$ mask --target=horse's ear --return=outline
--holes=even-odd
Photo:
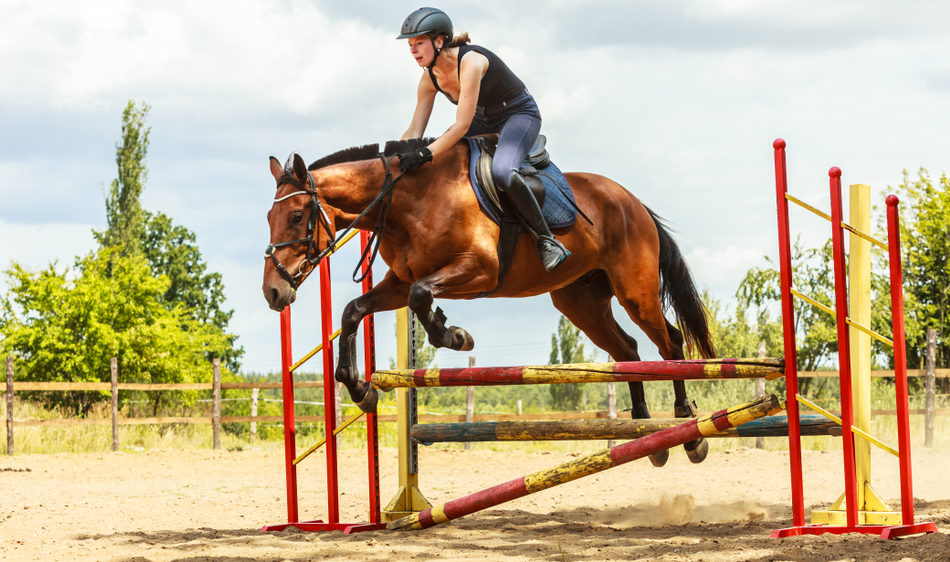
[[[298,154],[294,152],[293,161],[293,172],[297,179],[307,184],[306,178],[309,173],[307,169],[307,166],[302,157]]]
[[[279,180],[279,179],[283,173],[282,167],[279,161],[274,157],[270,155],[270,170],[275,180]]]

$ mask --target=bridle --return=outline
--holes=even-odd
[[[320,225],[332,240],[334,233],[329,218],[317,194],[315,184],[312,176],[308,171],[307,176],[308,181],[307,188],[296,191],[279,198],[274,198],[274,203],[278,203],[298,195],[311,195],[311,206],[308,221],[306,237],[294,240],[267,245],[264,252],[265,258],[270,258],[281,276],[296,290],[305,275],[328,253],[332,251],[333,243],[321,252],[314,255],[317,249],[317,244],[315,238],[317,219],[320,221]],[[307,243],[306,259],[301,262],[296,274],[292,275],[285,266],[275,255],[275,249],[303,242]],[[285,172],[289,170],[290,159],[285,167]],[[304,264],[309,264],[309,268],[305,270]]]
[[[340,235],[335,237],[329,217],[317,194],[315,183],[311,174],[307,172],[307,187],[273,200],[275,204],[298,195],[311,195],[311,204],[306,237],[294,240],[270,244],[265,249],[264,256],[273,262],[279,274],[296,290],[303,279],[326,256],[334,252],[340,242],[369,211],[381,201],[383,201],[376,225],[353,273],[353,281],[360,282],[368,275],[377,256],[380,241],[379,236],[385,227],[394,185],[401,179],[402,174],[393,179],[389,166],[391,158],[381,153],[378,155],[384,166],[386,176],[380,193]],[[299,243],[307,243],[306,259],[300,261],[296,274],[291,274],[287,268],[275,255],[275,249]],[[318,218],[321,226],[331,240],[323,251],[318,252],[315,237]],[[369,263],[364,274],[357,278],[357,273],[369,254]],[[285,172],[291,173],[292,154],[284,168]]]

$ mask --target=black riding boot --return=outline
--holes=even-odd
[[[517,172],[512,172],[510,186],[505,192],[520,218],[536,237],[536,249],[541,262],[547,272],[552,271],[571,254],[562,244],[555,239],[544,219],[540,208],[534,195],[522,176]]]

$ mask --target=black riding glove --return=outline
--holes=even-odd
[[[403,173],[409,172],[417,169],[427,162],[431,162],[433,158],[431,150],[427,147],[423,147],[410,152],[399,154],[400,166]]]

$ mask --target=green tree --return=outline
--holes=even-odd
[[[795,323],[799,369],[808,371],[831,367],[834,355],[837,351],[836,329],[833,317],[817,307],[800,299],[794,299]],[[834,288],[831,261],[832,250],[830,240],[820,249],[803,249],[800,240],[796,240],[791,253],[792,268],[794,273],[793,287],[810,298],[833,308],[834,304]],[[778,268],[750,268],[737,291],[737,298],[740,303],[760,309],[782,300]],[[773,263],[767,256],[766,262]]]
[[[565,316],[561,315],[556,333],[552,334],[551,341],[551,352],[549,358],[549,364],[577,363],[590,362],[591,360],[584,352],[584,346],[580,330],[571,323]],[[586,384],[550,384],[549,389],[552,400],[552,407],[557,410],[566,411],[573,411],[578,409],[583,399]]]
[[[207,271],[207,266],[202,257],[195,234],[184,226],[176,225],[166,214],[145,212],[146,226],[140,246],[155,275],[165,275],[169,280],[169,286],[160,299],[169,307],[182,305],[196,321],[211,323],[225,333],[234,310],[222,310],[221,303],[225,300],[223,279],[220,273]],[[220,358],[231,369],[237,372],[244,349],[236,345],[237,335],[227,334],[232,346]]]
[[[798,370],[805,371],[835,369],[834,361],[837,351],[837,334],[833,316],[804,300],[795,298],[794,304],[796,339],[798,350]],[[821,249],[804,249],[800,240],[796,240],[791,249],[791,258],[793,274],[793,287],[806,296],[834,309],[834,287],[832,265],[832,248],[830,239]],[[750,268],[737,291],[737,299],[741,306],[755,307],[760,317],[765,313],[763,330],[771,336],[765,338],[769,350],[784,350],[778,326],[768,327],[767,307],[781,302],[780,276],[777,267]],[[833,379],[806,378],[800,380],[800,389],[803,394],[810,393],[815,397],[834,393]],[[769,264],[773,263],[769,257],[764,258]]]
[[[225,333],[234,310],[222,310],[221,305],[224,301],[224,284],[220,273],[209,272],[198,247],[195,234],[184,226],[176,225],[165,213],[151,213],[142,209],[140,200],[148,175],[145,159],[148,153],[150,128],[145,125],[150,107],[144,103],[138,106],[130,100],[122,113],[122,139],[116,146],[117,178],[113,180],[106,201],[107,229],[93,233],[102,248],[116,247],[122,255],[144,254],[155,276],[167,276],[169,284],[160,300],[170,309],[180,305],[197,321],[209,322]],[[231,370],[238,371],[243,350],[236,345],[237,336],[230,333],[226,336],[232,344],[220,358]]]
[[[899,206],[908,365],[912,368],[922,367],[924,360],[926,330],[931,328],[937,331],[937,366],[950,365],[950,178],[944,173],[935,183],[922,167],[914,179],[905,169],[902,182],[895,190],[901,201]],[[886,335],[891,333],[889,283],[887,277],[887,256],[882,251],[877,253],[879,274],[876,278],[875,328]],[[887,356],[888,363],[893,364],[892,350],[876,344],[876,350]],[[880,238],[886,239],[885,223],[882,218],[879,223]]]
[[[765,342],[768,356],[781,356],[783,347],[781,318],[773,318],[767,306],[755,307],[745,299],[738,297],[736,307],[731,315],[727,315],[720,302],[704,291],[703,300],[709,311],[709,326],[715,348],[722,357],[742,358],[758,356],[758,343]],[[750,308],[754,308],[754,325],[749,319]]]
[[[223,355],[231,345],[227,337],[214,325],[194,320],[183,306],[165,307],[160,299],[170,283],[165,276],[155,277],[142,256],[121,256],[118,248],[100,250],[77,260],[74,266],[60,271],[53,265],[36,273],[28,272],[15,262],[5,273],[10,289],[2,301],[2,344],[5,352],[16,354],[20,365],[17,371],[19,380],[81,382],[110,380],[109,358],[118,357],[120,380],[124,382],[165,383],[208,382],[211,376],[207,357]],[[53,406],[64,406],[79,415],[86,414],[94,403],[108,399],[108,392],[71,392],[67,393],[42,393],[37,398]],[[173,400],[186,403],[196,396],[176,393]],[[152,398],[155,410],[162,405],[163,398]],[[119,397],[126,401],[130,395],[126,392]]]
[[[171,304],[179,303],[188,308],[197,320],[209,322],[224,330],[234,311],[221,311],[217,304],[224,300],[224,286],[222,277],[218,272],[207,273],[207,266],[203,260],[197,244],[195,234],[185,227],[174,224],[168,216],[161,212],[154,214],[146,212],[146,228],[141,241],[144,255],[156,274],[169,277],[169,286],[163,297],[164,302]]]
[[[101,246],[121,248],[120,252],[125,255],[133,254],[139,251],[145,228],[145,217],[140,203],[140,199],[148,173],[144,160],[148,149],[150,129],[145,126],[145,120],[150,107],[144,103],[138,108],[133,101],[129,101],[122,115],[122,139],[116,146],[116,162],[119,176],[112,181],[110,189],[106,196],[106,213],[107,227],[103,232],[93,232]]]

